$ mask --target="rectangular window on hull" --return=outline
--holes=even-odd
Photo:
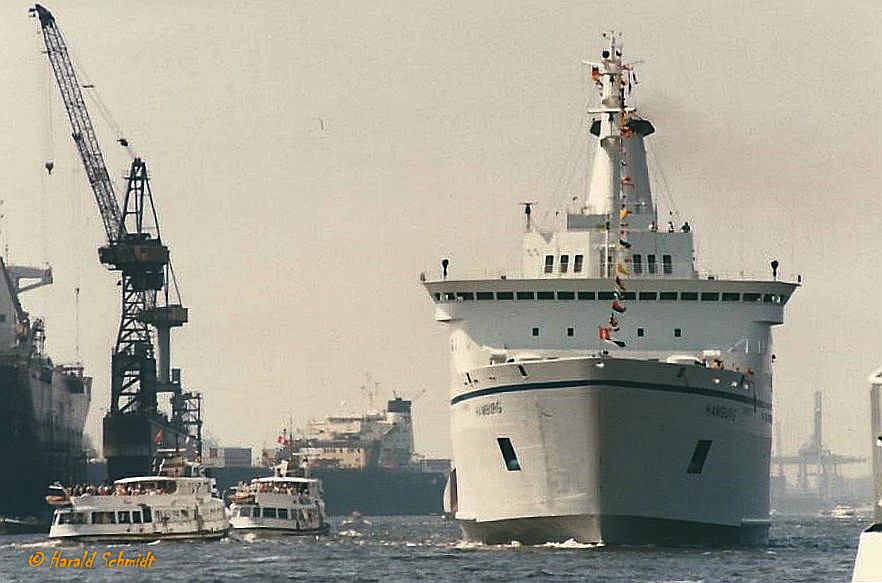
[[[712,440],[698,440],[691,459],[687,468],[687,474],[701,474],[711,446],[712,444]]]
[[[509,471],[520,471],[521,469],[516,453],[509,437],[500,437],[496,439],[504,460],[506,469]]]
[[[560,260],[560,272],[562,273],[566,273],[568,272],[569,262],[569,255],[561,255]]]
[[[545,260],[544,273],[549,274],[553,273],[554,259],[554,255],[546,255]]]
[[[269,508],[265,507],[264,509],[263,507],[262,514],[263,518],[276,518],[277,516],[277,509],[275,508]]]
[[[632,262],[634,273],[635,275],[639,275],[643,273],[643,269],[642,256],[639,254],[632,254]]]
[[[581,300],[594,300],[595,298],[595,292],[583,291],[579,291],[578,294],[578,299]]]
[[[530,300],[534,299],[534,292],[520,291],[518,291],[516,295],[518,300]]]
[[[663,265],[663,270],[664,274],[672,274],[672,255],[662,255]]]
[[[579,254],[574,256],[573,273],[581,273],[583,266],[583,255]]]
[[[512,292],[497,292],[496,296],[498,301],[499,300],[513,300],[514,298],[514,293]]]
[[[653,253],[647,256],[647,262],[648,272],[651,274],[657,274],[657,268],[656,257]]]

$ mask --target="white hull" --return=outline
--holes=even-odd
[[[853,574],[852,583],[882,582],[882,532],[879,525],[873,525],[867,530],[860,534],[859,544]]]
[[[582,542],[629,543],[654,542],[763,543],[768,535],[771,407],[768,383],[730,371],[629,359],[576,358],[482,367],[469,373],[481,388],[461,392],[452,399],[452,425],[457,474],[458,508],[456,516],[468,538],[486,542],[541,542],[573,538]],[[498,438],[509,438],[521,470],[509,471]],[[517,367],[522,366],[529,373],[525,378]]]

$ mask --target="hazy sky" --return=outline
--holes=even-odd
[[[173,336],[174,360],[188,386],[205,394],[206,432],[228,446],[271,443],[282,424],[367,405],[359,389],[369,370],[384,392],[411,395],[429,389],[415,404],[416,448],[430,455],[449,455],[447,419],[448,356],[446,335],[417,279],[423,269],[437,274],[440,256],[450,257],[453,273],[518,269],[522,199],[539,200],[537,216],[579,194],[580,179],[564,180],[582,148],[573,146],[589,92],[580,62],[598,54],[604,29],[623,31],[626,55],[641,61],[635,102],[659,130],[650,139],[679,211],[694,227],[701,267],[723,273],[766,272],[769,259],[778,258],[786,275],[801,273],[805,284],[788,306],[787,325],[776,330],[776,415],[787,452],[809,437],[813,390],[825,392],[825,442],[841,454],[868,455],[868,374],[882,363],[881,287],[882,222],[879,63],[882,16],[875,2],[733,2],[286,2],[65,0],[48,3],[77,61],[135,149],[150,165],[165,240],[170,247],[192,322]],[[46,315],[51,355],[59,362],[76,358],[75,287],[79,287],[80,357],[96,380],[89,429],[95,437],[109,398],[109,357],[118,324],[119,296],[114,276],[96,261],[103,232],[42,48],[37,22],[27,18],[27,2],[4,2],[0,8],[0,191],[5,215],[0,236],[13,263],[53,264],[56,285],[23,295],[26,310]],[[90,107],[112,173],[122,176],[129,162],[92,101]],[[56,172],[47,178],[42,163],[53,158]]]

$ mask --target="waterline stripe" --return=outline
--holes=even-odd
[[[607,386],[698,395],[725,399],[755,406],[759,408],[771,410],[772,404],[758,399],[752,395],[741,395],[713,389],[676,385],[618,380],[588,379],[574,379],[570,380],[537,382],[512,385],[504,385],[471,391],[454,396],[451,400],[451,406],[469,399],[496,394],[537,390],[601,386]]]

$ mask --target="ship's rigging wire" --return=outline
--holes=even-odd
[[[655,148],[650,140],[646,145],[646,149],[649,153],[652,160],[656,175],[660,178],[660,192],[668,209],[668,214],[671,219],[675,219],[675,222],[680,223],[680,213],[675,204],[673,194],[666,177],[663,167],[658,158]]]
[[[558,212],[565,199],[569,194],[569,187],[573,179],[573,175],[578,171],[580,162],[587,158],[588,150],[588,141],[583,134],[586,121],[583,111],[591,104],[587,100],[579,114],[579,121],[573,127],[570,142],[565,159],[568,161],[559,175],[552,192],[552,201],[543,214],[541,224],[546,226],[552,212]],[[587,194],[587,183],[582,192],[584,198]],[[584,178],[587,182],[587,170]]]

